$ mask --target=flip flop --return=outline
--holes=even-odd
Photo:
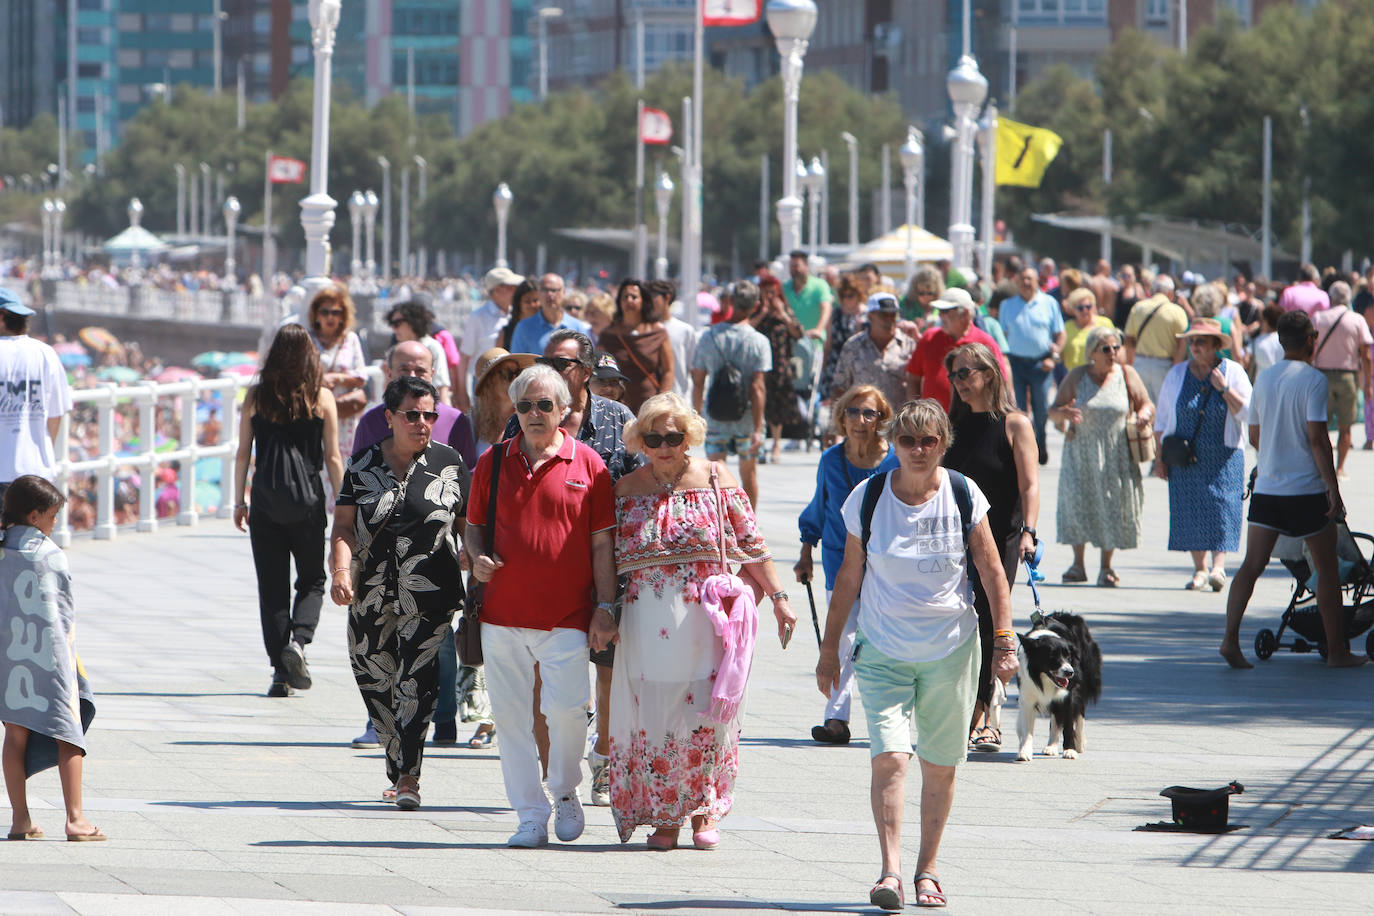
[[[44,838],[45,835],[40,828],[35,827],[26,832],[11,832],[7,834],[7,840],[12,841],[38,840]]]
[[[483,749],[488,747],[492,744],[495,734],[494,729],[490,731],[478,731],[468,740],[467,745],[470,749]]]
[[[109,838],[101,832],[98,827],[95,827],[92,833],[87,834],[67,835],[66,839],[70,842],[93,842],[104,841]]]
[[[937,876],[923,871],[915,876],[914,883],[917,889],[917,907],[940,908],[947,906],[947,897],[942,890]],[[919,884],[920,880],[930,880],[935,886],[935,892],[919,892]],[[921,897],[929,898],[931,902],[921,903]]]
[[[1087,575],[1085,569],[1081,566],[1074,564],[1069,567],[1064,573],[1062,579],[1063,583],[1081,583],[1087,581]]]
[[[901,876],[891,872],[884,872],[870,891],[870,903],[885,911],[901,911],[904,907],[904,891],[901,885]],[[882,883],[886,878],[896,878],[899,884],[895,889]]]
[[[977,734],[970,743],[970,748],[975,751],[988,752],[997,752],[1002,749],[1001,734],[999,730],[986,725],[975,730]]]

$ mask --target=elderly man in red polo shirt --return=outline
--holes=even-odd
[[[611,610],[616,588],[613,538],[615,521],[612,481],[603,461],[593,449],[562,431],[558,422],[573,400],[565,380],[549,366],[535,365],[522,372],[509,386],[522,431],[486,452],[478,461],[470,494],[466,543],[476,580],[486,583],[481,619],[487,686],[493,714],[501,729],[501,767],[508,799],[521,821],[508,846],[531,848],[547,844],[550,805],[541,785],[541,767],[534,736],[531,700],[537,663],[542,681],[540,710],[547,719],[549,737],[547,783],[554,800],[555,834],[565,843],[580,837],[585,823],[578,791],[586,732],[585,705],[589,698],[587,647],[601,651],[618,637]],[[494,518],[494,543],[486,548],[486,525]],[[490,494],[493,472],[499,485],[494,506]]]
[[[1011,375],[1009,365],[993,338],[974,324],[975,305],[970,294],[962,288],[952,286],[931,304],[939,316],[939,325],[929,329],[923,333],[907,366],[908,395],[911,399],[930,398],[937,400],[948,413],[950,406],[951,390],[944,363],[945,356],[956,347],[968,343],[982,343],[990,349],[1002,367],[1004,375],[1010,384]]]

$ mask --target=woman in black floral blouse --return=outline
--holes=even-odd
[[[435,390],[428,382],[412,377],[400,377],[384,393],[385,415],[393,434],[352,458],[338,497],[332,539],[332,599],[349,607],[348,635],[351,664],[371,720],[386,753],[387,775],[391,785],[382,795],[407,811],[420,806],[419,781],[424,742],[440,688],[438,652],[444,638],[452,638],[451,621],[463,598],[458,552],[465,515],[470,474],[456,450],[429,438],[436,418]]]

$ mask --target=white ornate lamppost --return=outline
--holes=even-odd
[[[376,288],[375,231],[375,224],[378,205],[378,198],[375,192],[369,189],[364,195],[363,213],[366,232],[366,261],[364,271],[367,282],[368,290],[375,292]]]
[[[908,130],[907,139],[899,151],[899,158],[902,166],[905,191],[906,215],[905,221],[907,225],[904,265],[906,279],[909,280],[915,269],[914,226],[923,224],[923,213],[918,214],[918,195],[923,197],[923,180],[924,154],[921,132],[912,125]]]
[[[50,198],[44,198],[41,204],[40,215],[42,227],[42,254],[40,276],[49,278],[53,272],[53,246],[55,207],[54,201]]]
[[[382,212],[382,254],[382,276],[383,280],[389,280],[391,275],[392,228],[391,209],[391,164],[385,156],[379,156],[377,162],[383,173]]]
[[[812,259],[817,258],[820,235],[820,205],[826,179],[826,173],[819,157],[813,157],[806,175],[805,184],[808,193],[809,209],[809,232],[810,238],[809,253]]]
[[[226,252],[224,265],[225,269],[224,288],[231,291],[237,286],[236,271],[236,225],[241,212],[241,206],[237,198],[231,195],[225,200],[222,209],[226,227]]]
[[[654,190],[656,209],[658,221],[657,256],[655,262],[655,279],[667,279],[669,267],[667,230],[669,210],[674,189],[673,181],[666,172],[661,172],[656,182]]]
[[[947,88],[954,112],[955,147],[953,152],[951,174],[951,219],[949,238],[952,245],[954,266],[962,271],[972,267],[975,230],[971,222],[974,148],[974,139],[978,126],[976,120],[988,91],[987,80],[980,72],[974,59],[967,51],[947,77]]]
[[[139,227],[144,210],[145,209],[138,198],[134,197],[130,200],[126,212],[129,220],[130,228]],[[131,253],[131,267],[136,271],[142,267],[140,251],[136,246]]]
[[[509,187],[505,182],[501,182],[493,194],[493,203],[497,220],[497,253],[495,267],[508,267],[507,254],[507,220],[513,199],[513,195]]]
[[[352,234],[350,278],[350,286],[354,291],[358,290],[363,279],[363,262],[361,246],[363,208],[365,207],[365,200],[361,191],[355,190],[350,196],[348,205]]]
[[[335,200],[330,197],[327,190],[331,88],[333,47],[340,14],[341,0],[310,0],[308,9],[315,63],[312,126],[311,194],[301,201],[301,220],[306,242],[306,278],[303,283],[307,293],[307,303],[321,289],[329,284],[329,235],[335,221]]]
[[[64,220],[67,206],[62,198],[55,198],[54,203],[53,230],[53,243],[55,276],[60,278],[63,272],[64,248]]]
[[[848,243],[853,249],[859,246],[859,222],[860,218],[858,176],[859,172],[858,149],[858,140],[852,133],[845,131],[840,135],[846,145],[848,154],[849,181],[848,194]]]
[[[790,165],[797,159],[797,111],[805,56],[818,14],[816,4],[811,0],[768,0],[765,10],[767,23],[782,59],[781,68],[784,90],[783,197],[775,204],[781,232],[782,251],[784,255],[800,246],[802,206],[795,174]]]
[[[427,195],[427,162],[422,156],[416,155],[413,159],[417,169],[418,184],[416,204],[418,209],[422,207]],[[418,263],[416,273],[422,281],[428,274],[428,251],[422,240],[425,234],[423,217],[418,225],[418,248],[417,259]]]

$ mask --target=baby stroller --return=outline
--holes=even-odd
[[[824,359],[824,342],[809,337],[805,337],[795,342],[792,360],[794,387],[798,401],[799,412],[802,419],[800,425],[783,427],[783,438],[804,441],[807,452],[820,441],[824,430],[824,419],[821,404],[823,393],[819,388]]]
[[[1317,609],[1315,567],[1302,540],[1280,537],[1275,554],[1294,577],[1295,582],[1293,595],[1281,618],[1278,633],[1266,628],[1257,633],[1254,645],[1256,656],[1266,661],[1281,647],[1300,654],[1316,649],[1324,659],[1327,654],[1323,624]],[[1342,614],[1346,636],[1352,641],[1374,624],[1374,536],[1351,531],[1343,520],[1337,524],[1338,565],[1341,578]],[[1366,640],[1366,651],[1374,655],[1374,632]],[[1291,630],[1294,635],[1291,642],[1283,642],[1285,630]]]

